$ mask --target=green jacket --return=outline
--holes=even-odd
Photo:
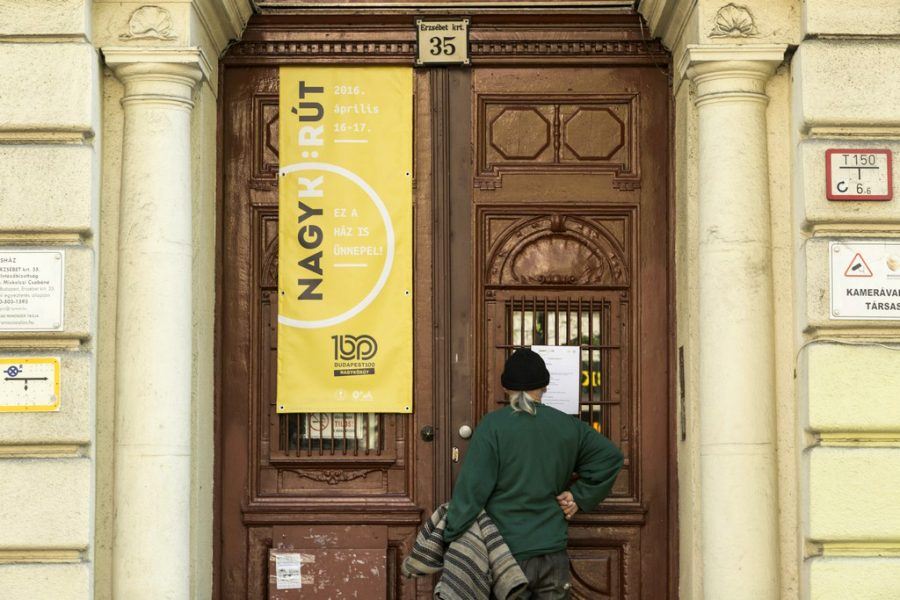
[[[521,560],[565,549],[567,544],[567,522],[555,497],[566,490],[573,471],[580,478],[569,488],[580,510],[590,510],[608,495],[623,464],[623,455],[609,440],[582,421],[548,406],[537,404],[535,416],[506,407],[487,414],[477,427],[452,494],[443,540],[450,542],[462,535],[475,520],[482,509],[492,518],[516,559]]]

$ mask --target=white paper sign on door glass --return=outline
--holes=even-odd
[[[862,240],[849,240],[840,242],[831,242],[829,246],[831,314],[831,319],[878,320],[900,320],[900,242],[893,242]]]
[[[543,358],[550,374],[550,382],[547,389],[542,398],[542,403],[555,408],[567,414],[578,414],[579,406],[581,371],[581,346],[541,346],[535,345],[530,348]]]

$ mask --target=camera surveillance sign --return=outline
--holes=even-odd
[[[850,240],[839,242],[831,242],[829,246],[830,272],[831,318],[839,320],[900,320],[900,242]]]

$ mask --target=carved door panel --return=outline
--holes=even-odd
[[[467,441],[455,432],[462,424],[473,424],[504,401],[498,379],[506,356],[516,347],[537,344],[582,346],[581,418],[616,442],[627,459],[610,497],[594,510],[576,517],[569,530],[575,599],[662,599],[670,594],[670,448],[670,371],[668,147],[668,86],[665,74],[656,68],[618,66],[614,68],[476,68],[459,78],[449,102],[472,124],[450,141],[450,171],[466,171],[450,178],[469,181],[465,194],[458,183],[449,212],[455,235],[449,251],[454,286],[450,294],[453,367],[451,422],[455,447],[464,455]]]
[[[220,336],[218,458],[220,524],[216,549],[219,553],[218,597],[243,600],[268,598],[278,552],[301,554],[304,585],[312,586],[316,597],[357,597],[362,588],[370,599],[415,598],[417,583],[401,580],[398,567],[426,511],[433,509],[432,444],[419,441],[419,431],[433,421],[428,392],[431,386],[431,337],[416,334],[415,395],[419,400],[414,415],[331,413],[278,415],[275,408],[277,329],[278,194],[276,184],[278,161],[278,68],[271,66],[229,67],[223,79],[222,139],[223,167],[219,332]],[[430,295],[431,265],[426,258],[416,261],[416,332],[430,331],[420,325],[431,321]],[[431,236],[429,208],[416,211],[415,245],[427,257]],[[428,96],[426,75],[417,77],[417,94],[426,104],[416,104],[416,120],[429,132]],[[417,144],[430,143],[426,133]]]

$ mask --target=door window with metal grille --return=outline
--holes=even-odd
[[[629,310],[628,301],[618,292],[598,292],[586,297],[562,294],[529,297],[498,292],[493,311],[488,310],[489,331],[493,332],[495,352],[487,361],[485,392],[497,403],[506,402],[499,384],[499,377],[504,361],[517,348],[535,345],[572,345],[581,347],[578,417],[612,440],[626,454],[626,466],[613,491],[613,496],[630,496],[632,488],[628,467],[633,427],[627,361],[623,361],[627,348],[627,317]]]

